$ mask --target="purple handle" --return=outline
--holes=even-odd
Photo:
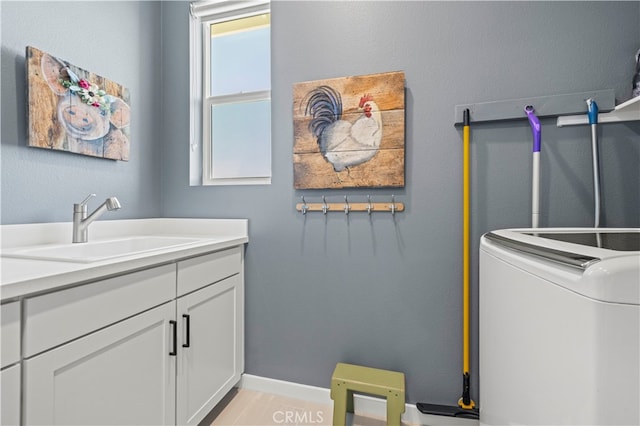
[[[531,126],[533,137],[533,152],[540,152],[541,148],[541,126],[538,117],[535,115],[533,106],[529,105],[524,107],[524,110],[528,117]]]

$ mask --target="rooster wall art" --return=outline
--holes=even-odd
[[[308,127],[317,139],[321,154],[332,164],[335,171],[339,172],[350,166],[358,165],[369,160],[377,153],[382,137],[383,129],[382,117],[378,107],[370,95],[362,96],[359,103],[362,114],[352,123],[342,119],[342,102],[340,94],[329,86],[321,86],[309,92],[305,113],[313,117]]]
[[[297,189],[320,188],[369,187],[404,187],[404,72],[389,73],[307,82],[294,85],[294,185]]]

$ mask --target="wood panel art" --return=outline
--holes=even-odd
[[[404,187],[405,137],[405,79],[403,71],[386,73],[296,83],[293,87],[293,114],[294,136],[293,161],[294,169],[294,185],[295,189],[366,187]]]
[[[130,123],[129,90],[117,83],[80,68],[40,50],[30,46],[26,48],[27,64],[28,98],[29,146],[63,151],[115,160],[128,161],[130,149],[129,127]]]

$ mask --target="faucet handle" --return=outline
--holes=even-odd
[[[96,194],[94,193],[90,193],[80,204],[80,205],[84,205],[92,198],[96,196]]]
[[[87,205],[87,203],[91,198],[96,196],[96,194],[92,193],[87,196],[81,203],[75,203],[74,206],[74,212],[82,213],[86,213],[87,209],[86,203]]]

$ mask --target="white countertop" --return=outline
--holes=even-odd
[[[150,252],[87,263],[36,260],[0,257],[0,301],[15,299],[28,295],[52,290],[56,288],[102,278],[130,271],[248,243],[248,221],[244,219],[170,219],[147,219],[104,221],[96,221],[89,227],[89,242],[136,236],[168,236],[197,237],[202,239],[187,246],[155,250]],[[1,246],[3,250],[29,246],[70,243],[72,234],[72,223],[0,225]]]

